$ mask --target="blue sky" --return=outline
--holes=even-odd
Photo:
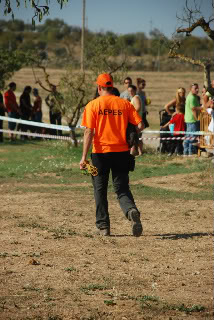
[[[103,31],[112,31],[118,34],[123,34],[139,32],[144,32],[148,35],[150,30],[153,28],[157,28],[167,36],[170,37],[176,28],[180,26],[176,18],[176,14],[181,15],[186,0],[106,0],[86,0],[86,24],[89,29],[96,32]],[[81,26],[82,12],[82,0],[69,0],[67,5],[65,5],[61,11],[57,0],[51,0],[50,15],[47,17],[51,19],[58,18],[64,20],[67,24],[72,25]],[[27,9],[22,6],[18,10],[13,3],[15,15],[15,18],[20,19],[30,23],[33,12],[29,5]],[[196,0],[197,3],[202,3],[203,11],[205,17],[210,16],[212,12],[210,4],[212,0]],[[0,19],[4,19],[8,20],[12,17],[3,15],[3,5],[1,2],[0,7]],[[200,36],[204,36],[203,32],[198,30],[193,34]],[[46,0],[40,0],[40,4],[44,4]],[[15,0],[10,1],[15,4]],[[191,4],[193,0],[188,0]]]

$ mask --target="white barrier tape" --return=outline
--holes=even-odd
[[[13,118],[2,116],[0,116],[0,120],[4,120],[9,122],[13,122],[22,124],[26,124],[27,125],[40,127],[53,129],[67,131],[71,131],[72,129],[72,128],[68,126],[58,125],[50,124],[39,122],[37,122],[25,120]],[[85,127],[77,126],[74,128],[83,128]]]
[[[183,134],[188,135],[186,134],[193,135],[214,135],[214,133],[213,132],[197,131],[193,132],[183,131],[176,131],[176,134]],[[150,133],[157,134],[169,134],[173,135],[173,132],[171,131],[151,131],[147,130],[149,131],[142,131],[143,134],[152,134]]]
[[[156,137],[153,137],[149,138],[141,138],[138,140],[198,140],[197,137],[170,137],[166,138]]]
[[[74,141],[71,137],[65,136],[50,135],[46,134],[32,133],[28,132],[14,131],[2,129],[0,129],[0,132],[7,133],[12,134],[10,133],[14,134],[26,136],[37,137],[48,139],[52,139],[63,140],[72,141],[70,142],[74,143]],[[83,142],[83,140],[77,140],[78,143]]]
[[[66,140],[71,142],[74,143],[74,141],[71,137],[65,136],[61,136],[36,133],[24,132],[18,131],[14,131],[2,129],[0,129],[0,132],[12,134],[22,135],[25,136],[38,137],[48,139]],[[165,138],[155,137],[151,137],[149,138],[139,138],[139,140],[198,140],[197,138],[193,137],[171,137]],[[83,140],[77,140],[78,143],[83,142]]]
[[[75,128],[80,128],[84,129],[85,127],[78,125],[80,126],[73,127],[58,125],[44,123],[31,121],[26,120],[18,119],[2,116],[0,116],[0,120],[4,120],[9,122],[13,122],[34,126],[40,127],[53,129],[66,131],[70,131]],[[198,131],[194,132],[180,131],[176,131],[177,134],[194,135],[204,135],[208,136],[210,135],[214,135],[214,133],[212,132]],[[147,131],[142,131],[143,134],[172,134],[172,132],[170,131],[161,131],[155,130],[157,131],[145,130]]]

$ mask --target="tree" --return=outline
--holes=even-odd
[[[4,89],[5,87],[6,81],[11,78],[14,73],[19,70],[30,62],[30,53],[16,50],[14,51],[4,49],[0,49],[0,89]]]
[[[75,129],[80,118],[82,112],[87,103],[91,100],[93,93],[94,88],[93,83],[94,83],[92,74],[87,74],[83,72],[75,72],[71,66],[69,66],[66,71],[66,74],[61,78],[59,86],[63,94],[64,102],[61,106],[61,111],[63,115],[66,119],[68,124],[71,129],[71,136],[74,142],[74,145],[77,146],[78,145],[75,132]]]
[[[71,129],[70,133],[72,138],[74,142],[75,147],[77,147],[78,143],[76,138],[75,129],[83,109],[88,102],[92,97],[93,90],[93,86],[92,75],[87,75],[81,72],[75,72],[70,65],[68,68],[65,75],[61,77],[60,82],[56,85],[51,82],[50,77],[46,68],[43,64],[41,59],[36,55],[32,60],[32,68],[35,80],[40,86],[42,88],[49,93],[51,93],[54,95],[56,103],[56,109],[61,112],[63,117],[66,119],[67,123]],[[43,70],[45,78],[45,85],[41,80],[37,78],[35,73],[34,66]],[[57,87],[57,91],[53,91],[53,87]]]
[[[50,4],[50,0],[24,0],[25,7],[30,6],[31,6],[33,10],[32,23],[35,24],[35,19],[37,19],[40,21],[42,20],[43,16],[47,16],[49,14]],[[4,7],[4,15],[11,14],[11,15],[14,20],[14,8],[17,7],[17,8],[20,7],[21,0],[0,0],[0,5],[2,4]],[[63,5],[69,1],[70,0],[55,0],[60,6],[61,10],[63,6]]]
[[[177,17],[179,21],[183,24],[176,30],[177,34],[186,34],[186,36],[191,36],[193,32],[197,27],[201,28],[210,39],[214,42],[214,32],[213,28],[214,14],[214,0],[206,0],[206,6],[209,1],[210,11],[210,15],[204,18],[203,7],[203,1],[195,0],[189,1],[191,0],[186,0],[185,6],[183,10],[183,14],[181,17]],[[175,37],[173,42],[169,45],[169,54],[168,54],[170,58],[176,58],[189,63],[200,66],[204,69],[204,84],[206,87],[210,86],[211,81],[210,76],[210,72],[212,64],[211,59],[207,58],[195,59],[192,57],[187,56],[179,52],[179,51],[182,46],[182,42]]]
[[[107,73],[114,74],[114,82],[119,82],[121,77],[123,77],[123,73],[127,70],[127,56],[124,49],[121,45],[119,40],[116,36],[112,34],[108,36],[101,34],[96,37],[87,45],[86,50],[86,64],[87,68],[93,72],[95,79],[98,74],[105,72]]]
[[[120,71],[125,70],[126,60],[116,61],[115,56],[120,49],[117,45],[117,38],[116,40],[112,34],[106,37],[102,34],[92,42],[88,50],[87,56],[88,60],[88,70],[91,72],[78,72],[70,65],[68,66],[65,74],[61,77],[60,81],[57,85],[57,90],[63,98],[63,103],[60,101],[57,102],[57,97],[56,95],[57,108],[63,115],[71,129],[71,135],[75,143],[77,147],[77,141],[75,133],[75,128],[78,122],[84,107],[93,97],[95,93],[94,83],[98,73],[107,72],[114,75],[114,81],[115,83],[121,79]],[[53,84],[50,79],[50,76],[41,60],[35,57],[33,65],[43,70],[45,78],[45,84],[42,83],[36,76],[34,69],[33,69],[35,80],[42,88],[48,92],[52,92]]]

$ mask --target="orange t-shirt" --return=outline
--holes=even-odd
[[[120,152],[127,151],[130,150],[126,141],[126,129],[129,122],[137,126],[142,120],[138,114],[133,106],[126,100],[116,96],[112,95],[108,95],[106,96],[101,96],[97,99],[93,100],[86,105],[83,115],[82,126],[92,129],[94,129],[95,132],[93,140],[93,147],[92,152],[95,153]]]

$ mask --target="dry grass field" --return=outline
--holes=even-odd
[[[95,211],[93,190],[89,176],[81,175],[78,164],[81,156],[81,146],[73,148],[64,142],[44,141],[33,141],[23,142],[19,140],[13,144],[6,140],[0,147],[0,190],[1,198],[0,223],[0,320],[188,320],[212,320],[214,315],[213,310],[213,166],[208,158],[190,159],[179,157],[169,157],[156,153],[148,147],[144,155],[136,159],[136,170],[130,174],[130,184],[137,205],[142,214],[144,233],[140,238],[134,238],[131,234],[130,223],[124,218],[110,182],[109,187],[109,206],[112,234],[109,238],[95,235]],[[133,80],[139,75],[144,77],[147,82],[146,92],[152,101],[150,108],[149,119],[152,129],[159,126],[158,112],[166,102],[173,98],[177,87],[182,86],[186,88],[193,82],[198,82],[202,88],[202,74],[184,73],[130,73]],[[31,70],[25,69],[15,74],[13,80],[17,82],[19,92],[27,85],[35,85]],[[51,81],[57,83],[62,71],[50,69]],[[44,116],[47,120],[47,108]],[[43,99],[46,92],[42,91]]]

